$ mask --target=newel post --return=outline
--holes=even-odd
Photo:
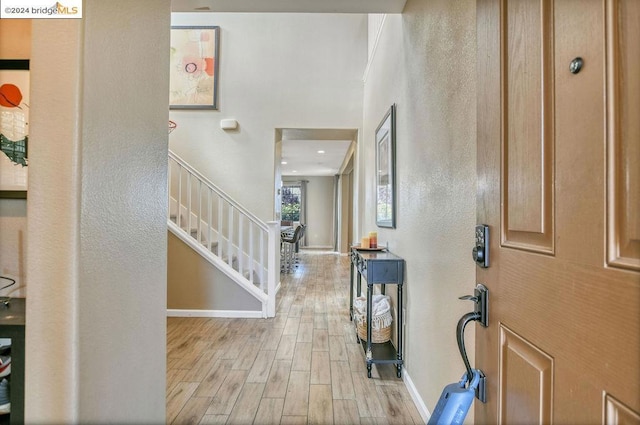
[[[276,303],[276,288],[279,276],[280,264],[279,265],[280,259],[279,253],[280,247],[280,221],[271,221],[266,223],[268,227],[268,259],[267,292],[268,298],[266,312],[266,317],[275,317]]]

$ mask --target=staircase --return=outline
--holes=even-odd
[[[169,150],[169,165],[168,182],[169,208],[168,227],[170,231],[224,273],[246,291],[262,303],[262,315],[266,318],[275,316],[275,302],[279,273],[279,259],[280,223],[276,221],[270,222],[263,222],[239,204],[174,153]]]

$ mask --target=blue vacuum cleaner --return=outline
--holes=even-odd
[[[467,324],[472,321],[479,321],[483,326],[487,326],[488,314],[488,291],[484,285],[479,284],[475,290],[475,296],[465,296],[459,298],[475,301],[474,312],[465,314],[458,322],[456,333],[458,345],[466,370],[460,381],[448,385],[444,388],[429,420],[427,425],[462,425],[473,402],[474,398],[478,397],[482,402],[486,401],[484,390],[485,376],[481,370],[471,368],[466,352],[464,342],[464,330]]]
[[[481,371],[472,368],[472,378],[469,383],[467,373],[464,374],[459,382],[447,385],[444,389],[428,422],[428,425],[462,425],[475,397],[481,381]]]

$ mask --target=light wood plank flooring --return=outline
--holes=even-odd
[[[320,424],[419,424],[423,422],[401,379],[397,378],[394,365],[374,365],[372,379],[367,378],[363,350],[356,340],[355,331],[348,314],[349,258],[325,252],[301,250],[301,263],[293,274],[282,274],[282,286],[277,298],[277,317],[270,319],[168,318],[167,343],[167,424]]]

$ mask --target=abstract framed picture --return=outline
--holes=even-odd
[[[0,198],[26,198],[27,194],[28,172],[28,138],[29,108],[29,60],[0,60],[0,194]]]
[[[218,109],[218,80],[219,58],[219,44],[220,30],[219,26],[201,27],[190,26],[190,27],[171,27],[170,62],[170,109]]]
[[[395,137],[396,106],[394,103],[387,112],[375,132],[376,148],[376,224],[381,227],[395,228]]]

